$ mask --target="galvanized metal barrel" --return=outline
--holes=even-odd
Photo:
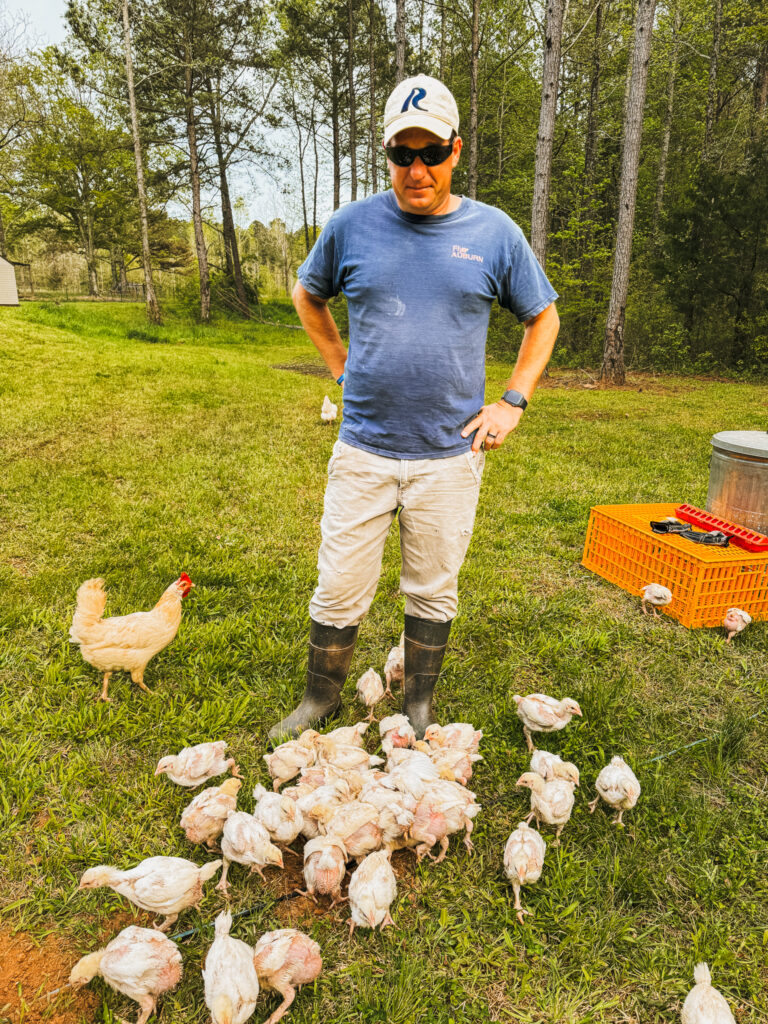
[[[724,431],[714,435],[711,440],[713,448],[710,464],[709,485],[706,506],[707,511],[747,528],[768,535],[768,431]]]

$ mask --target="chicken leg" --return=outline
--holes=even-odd
[[[146,1024],[146,1022],[156,1009],[156,999],[150,996],[146,996],[139,1004],[141,1012],[135,1024]]]
[[[532,740],[531,734],[529,730],[526,726],[523,726],[524,735],[526,740],[527,748],[529,753],[533,753],[536,749],[535,745]]]
[[[281,984],[279,980],[272,978],[272,987],[283,997],[283,1001],[263,1024],[276,1024],[286,1013],[295,999],[296,991],[289,983],[285,982]]]
[[[112,673],[110,670],[104,674],[101,694],[96,699],[100,701],[111,702],[111,698],[108,697],[107,692],[110,678]]]
[[[521,887],[519,883],[513,882],[513,888],[515,895],[515,901],[514,908],[517,912],[518,923],[522,924],[524,915],[532,915],[533,912],[522,907],[520,896]]]
[[[135,683],[144,691],[150,694],[153,692],[146,685],[143,680],[144,669],[142,668],[141,670],[131,673],[131,680]]]
[[[590,813],[594,813],[600,798],[599,799],[599,794],[595,799],[588,804],[588,808]]]

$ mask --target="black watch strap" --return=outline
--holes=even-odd
[[[519,391],[512,389],[508,389],[502,396],[502,400],[511,406],[525,410],[528,403],[524,395]]]

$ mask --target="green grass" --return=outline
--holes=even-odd
[[[579,567],[589,507],[600,502],[705,501],[710,435],[721,428],[765,428],[765,388],[744,384],[646,377],[637,389],[612,392],[556,387],[539,390],[519,430],[499,453],[489,456],[475,533],[461,580],[461,604],[437,697],[441,720],[470,720],[486,732],[472,787],[483,807],[475,828],[475,857],[454,839],[448,859],[437,868],[405,854],[393,929],[347,937],[346,912],[297,918],[323,945],[325,973],[295,1001],[291,1021],[581,1024],[676,1021],[697,960],[706,959],[742,1024],[768,1018],[768,888],[766,884],[768,629],[758,622],[727,647],[721,630],[687,631],[672,620],[642,617],[638,601]],[[159,756],[205,738],[226,737],[247,778],[240,804],[250,810],[253,784],[266,781],[265,732],[301,691],[326,465],[337,429],[320,423],[319,406],[332,381],[274,369],[275,364],[317,360],[303,332],[224,321],[203,329],[171,315],[163,328],[148,328],[138,305],[35,305],[0,312],[2,483],[0,487],[0,849],[5,927],[63,935],[75,958],[115,931],[109,919],[129,906],[109,890],[75,893],[80,872],[97,862],[127,866],[158,852],[203,859],[185,840],[177,821],[190,795],[151,775]],[[548,849],[543,878],[523,894],[535,916],[518,926],[500,861],[505,840],[527,810],[527,794],[514,786],[528,759],[511,695],[536,690],[578,698],[585,719],[542,743],[580,765],[583,786],[560,849]],[[148,607],[183,569],[197,582],[175,642],[150,664],[145,678],[155,695],[141,694],[123,674],[112,677],[110,706],[94,702],[100,680],[66,639],[78,585],[91,575],[106,577],[111,615]],[[401,629],[397,540],[393,530],[377,597],[362,630],[352,674],[382,661]],[[641,802],[618,831],[603,808],[587,813],[596,774],[613,752],[628,757],[644,786]],[[232,870],[233,909],[255,908],[233,930],[248,941],[288,920],[275,875],[266,887]],[[212,935],[208,930],[184,943],[185,979],[159,1010],[163,1022],[206,1022],[199,970]],[[180,930],[211,921],[221,902],[210,886],[200,914],[185,912]],[[488,395],[497,396],[511,366],[490,362]],[[649,765],[650,758],[711,734],[717,739]],[[105,1001],[117,1014],[135,1011],[111,991]],[[261,1000],[254,1020],[263,1020],[276,1003]],[[358,718],[349,690],[345,724]],[[289,309],[275,309],[271,318],[292,321]]]

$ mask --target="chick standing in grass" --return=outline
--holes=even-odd
[[[375,928],[379,925],[383,928],[394,923],[389,911],[390,906],[397,894],[396,879],[390,863],[390,854],[384,850],[371,853],[364,858],[352,875],[349,883],[350,921],[350,937],[354,930],[355,926]]]
[[[216,888],[226,894],[228,890],[227,875],[231,861],[250,868],[251,873],[256,872],[264,879],[262,867],[271,865],[283,868],[283,859],[281,850],[271,842],[268,831],[251,815],[245,812],[231,811],[225,822],[221,839],[221,843],[224,865],[221,879]]]
[[[531,812],[527,819],[527,823],[534,817],[539,827],[541,821],[556,827],[556,837],[553,846],[559,845],[561,832],[570,818],[574,803],[574,783],[556,777],[545,782],[536,772],[523,773],[516,782],[516,786],[529,788],[531,792]]]
[[[312,766],[316,759],[316,743],[320,735],[317,731],[309,729],[302,732],[297,739],[287,741],[274,748],[273,753],[263,755],[273,782],[273,788],[276,792],[282,784],[299,774],[302,769]]]
[[[620,756],[614,756],[609,764],[601,770],[596,781],[596,787],[598,795],[589,805],[590,813],[594,813],[600,797],[618,812],[617,817],[613,820],[613,824],[623,824],[622,818],[624,811],[634,807],[639,799],[641,788],[638,780],[632,770]]]
[[[658,583],[651,583],[641,587],[642,601],[642,609],[644,614],[648,614],[648,605],[652,605],[654,617],[658,617],[658,608],[669,605],[673,599],[672,591]]]
[[[182,813],[180,824],[190,842],[205,844],[209,849],[218,851],[214,841],[221,835],[227,816],[236,809],[237,795],[242,783],[240,779],[232,778],[217,787],[210,787],[194,797]]]
[[[531,736],[532,732],[548,732],[558,731],[566,727],[574,715],[581,717],[582,712],[578,703],[569,697],[559,700],[544,694],[534,693],[523,697],[515,694],[513,698],[517,706],[517,714],[522,723],[528,751],[532,753],[535,749]]]
[[[258,976],[253,963],[253,949],[243,941],[229,936],[233,916],[228,912],[222,912],[215,919],[215,938],[208,952],[202,974],[204,983],[204,996],[206,1005],[210,1011],[213,1024],[244,1024],[254,1012],[259,992]]]
[[[183,858],[159,856],[146,859],[134,868],[126,871],[103,865],[88,869],[83,875],[79,884],[80,891],[108,886],[142,909],[166,917],[158,929],[165,933],[177,919],[182,910],[191,906],[197,907],[203,896],[202,884],[211,878],[222,864],[221,860],[212,861],[200,867],[192,862]]]
[[[325,394],[321,409],[321,420],[325,423],[331,423],[336,419],[338,411],[337,405],[331,402],[330,397]]]
[[[733,637],[745,629],[752,622],[752,618],[747,612],[735,607],[728,609],[723,621],[723,625],[727,634],[726,640],[729,644]]]
[[[159,760],[154,776],[165,774],[178,785],[189,788],[194,788],[214,777],[221,775],[231,768],[233,776],[240,777],[240,772],[235,759],[226,757],[227,742],[223,741],[214,741],[183,748],[177,755],[168,755]]]
[[[574,786],[578,786],[580,782],[580,773],[576,765],[570,762],[565,762],[557,755],[538,749],[532,753],[530,764],[531,771],[536,773],[546,780],[557,778],[572,782]]]
[[[98,975],[112,988],[138,1003],[140,1008],[137,1024],[144,1024],[155,1011],[158,997],[176,987],[181,980],[183,971],[181,954],[174,942],[156,930],[133,926],[123,929],[105,948],[85,956],[74,966],[70,975],[69,984],[76,989],[83,987]]]
[[[374,721],[373,707],[383,698],[385,692],[381,677],[373,668],[369,668],[359,679],[356,686],[358,696],[361,701],[369,710],[368,721]]]
[[[320,835],[305,844],[304,851],[304,875],[306,890],[298,893],[308,896],[316,903],[316,895],[327,895],[332,897],[331,908],[343,900],[341,888],[346,873],[347,851],[342,840],[335,835]]]
[[[391,684],[395,682],[403,683],[404,679],[404,633],[402,633],[397,646],[391,648],[387,657],[385,664],[384,671],[386,686],[385,692],[388,696],[392,697]]]
[[[505,846],[503,861],[505,873],[512,884],[515,895],[515,907],[519,923],[523,924],[523,915],[533,912],[523,909],[520,900],[520,890],[522,885],[538,881],[542,872],[546,849],[546,844],[539,832],[531,828],[525,821],[519,823],[517,829],[511,833]]]
[[[265,827],[273,841],[287,846],[291,844],[301,832],[303,827],[303,816],[296,803],[287,796],[268,791],[263,785],[257,784],[252,794],[257,801],[253,814],[254,818]]]
[[[308,936],[296,929],[281,929],[265,933],[258,941],[254,949],[254,964],[262,989],[276,991],[283,997],[283,1001],[263,1024],[274,1024],[283,1017],[295,999],[296,989],[315,980],[323,969],[319,945]]]
[[[734,1017],[726,1001],[719,991],[711,985],[711,973],[706,963],[699,963],[694,970],[694,979],[695,985],[686,998],[682,1008],[681,1019],[682,1024],[735,1024]]]

